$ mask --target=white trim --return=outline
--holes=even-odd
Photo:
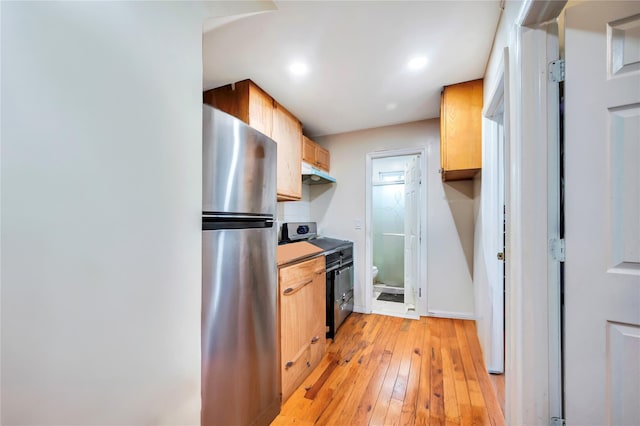
[[[427,311],[427,296],[428,292],[427,273],[428,264],[427,241],[427,157],[426,147],[417,147],[371,152],[366,154],[366,192],[365,197],[366,201],[365,240],[365,283],[364,288],[365,298],[364,313],[373,313],[372,303],[373,299],[372,267],[373,263],[372,258],[372,202],[371,198],[372,190],[372,159],[409,155],[420,155],[421,178],[420,201],[420,228],[421,240],[419,246],[419,258],[425,260],[419,263],[417,282],[422,295],[416,301],[416,316],[425,315]]]
[[[549,129],[547,97],[547,51],[549,47],[546,29],[518,27],[516,31],[516,41],[512,59],[515,70],[511,79],[513,91],[513,100],[509,174],[510,180],[509,194],[511,198],[507,215],[509,246],[507,250],[507,297],[506,420],[506,424],[534,424],[547,423],[550,418],[550,351],[548,271],[549,263],[547,235],[548,225],[548,214],[538,214],[548,210],[548,143]]]
[[[367,311],[366,306],[354,304],[353,312],[362,313],[366,314],[367,313],[371,313],[371,311]]]
[[[527,26],[544,23],[557,18],[566,5],[567,0],[524,0],[520,13],[516,21],[516,25]]]
[[[428,316],[432,317],[443,318],[457,319],[470,320],[474,320],[478,317],[473,313],[463,312],[445,311],[433,310],[428,311]]]
[[[508,82],[508,75],[505,71],[505,65],[508,61],[508,48],[504,48],[503,55],[497,70],[497,76],[486,107],[483,113],[483,163],[489,166],[483,174],[482,195],[482,220],[483,224],[482,243],[485,249],[488,291],[490,291],[491,307],[490,319],[491,339],[489,344],[485,351],[485,360],[488,370],[499,373],[503,373],[505,360],[503,355],[505,338],[504,327],[505,322],[503,274],[503,263],[496,259],[496,254],[503,249],[502,239],[503,229],[502,220],[503,216],[502,209],[506,196],[505,186],[506,174],[504,170],[506,162],[504,155],[504,149],[506,145],[507,133],[508,111],[505,106],[505,82]],[[501,177],[499,167],[504,167]]]
[[[497,68],[497,76],[490,92],[489,103],[484,107],[482,115],[487,118],[493,118],[498,112],[500,106],[504,104],[505,88],[505,64],[508,60],[508,48],[504,48],[503,53]]]
[[[566,4],[566,0],[524,0],[509,36],[509,60],[505,61],[505,67],[509,69],[505,97],[505,157],[506,161],[505,194],[507,236],[505,251],[506,261],[506,347],[505,372],[506,399],[505,424],[550,424],[552,390],[549,382],[555,380],[549,376],[551,354],[549,324],[548,266],[547,229],[547,216],[536,218],[533,212],[548,210],[547,162],[553,159],[548,158],[547,146],[548,124],[546,81],[541,84],[540,79],[546,79],[546,35],[544,30],[528,29],[521,25],[538,25],[557,18]]]
[[[555,260],[550,250],[548,250],[548,275],[549,339],[549,417],[563,418],[562,371],[562,358],[561,289],[561,266],[559,261]],[[546,96],[547,112],[547,142],[548,146],[547,195],[547,212],[548,218],[547,241],[560,240],[560,212],[561,208],[560,199],[560,143],[559,102],[559,83],[548,83]],[[547,32],[546,63],[559,59],[558,23],[550,23],[545,26]]]
[[[381,315],[390,316],[408,319],[412,319],[416,320],[420,318],[420,317],[421,316],[416,313],[402,312],[398,312],[391,310],[378,309],[374,309],[371,314],[376,314]]]

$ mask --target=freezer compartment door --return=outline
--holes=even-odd
[[[275,255],[276,241],[276,227],[263,228],[203,230],[202,336],[202,425],[268,425],[280,411],[279,344],[276,326],[277,276]]]
[[[276,142],[232,116],[207,105],[203,105],[203,213],[235,213],[276,215]]]

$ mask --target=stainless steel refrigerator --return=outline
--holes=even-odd
[[[203,109],[203,211],[202,234],[203,256],[202,289],[202,425],[268,425],[280,412],[279,345],[276,316],[277,286],[276,256],[277,230],[273,220],[276,210],[276,142],[233,117],[204,104]]]

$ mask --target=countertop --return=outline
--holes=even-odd
[[[277,263],[278,267],[284,266],[296,262],[312,258],[323,253],[322,249],[307,242],[304,241],[300,242],[296,242],[277,246]]]

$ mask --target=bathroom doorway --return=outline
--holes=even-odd
[[[369,154],[367,167],[368,175],[367,207],[368,221],[368,268],[371,312],[417,319],[424,311],[426,304],[426,289],[422,277],[426,277],[426,262],[422,245],[424,228],[423,223],[425,215],[423,187],[424,177],[424,153],[420,150],[404,150]]]

